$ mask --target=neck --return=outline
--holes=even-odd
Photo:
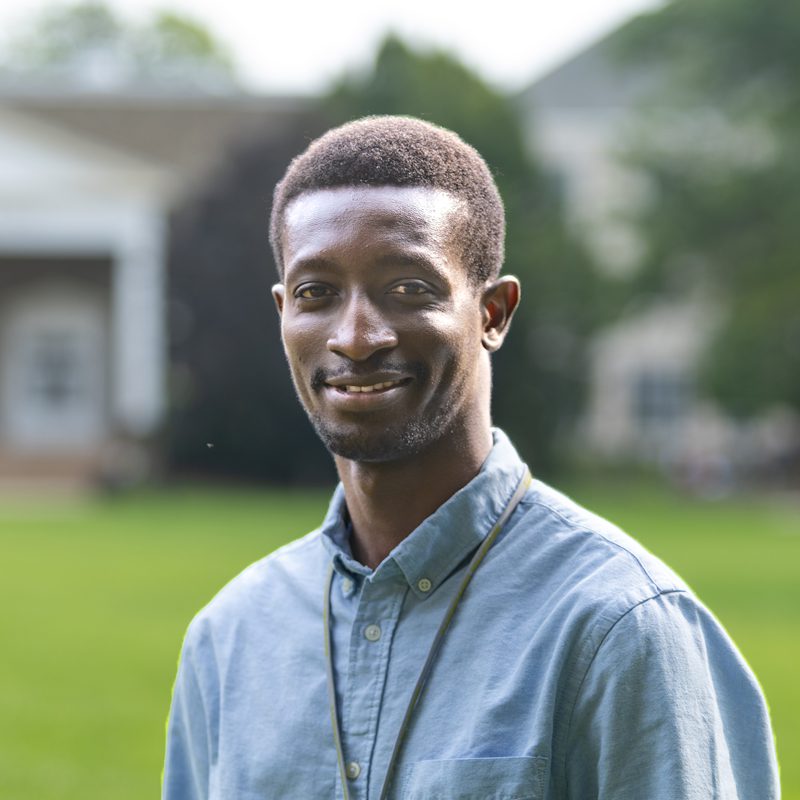
[[[336,466],[344,488],[347,506],[353,527],[351,546],[354,557],[373,570],[404,539],[429,516],[476,475],[493,445],[488,420],[474,432],[452,431],[421,453],[404,459],[382,463],[358,462],[336,457]]]

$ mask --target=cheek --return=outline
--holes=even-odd
[[[465,384],[469,382],[476,369],[483,352],[481,341],[481,325],[479,320],[476,325],[473,315],[465,315],[454,320],[446,326],[441,326],[428,330],[423,326],[417,330],[421,341],[427,340],[429,344],[428,355],[432,358],[434,369],[439,369],[451,383]]]
[[[324,336],[317,325],[301,324],[297,320],[284,316],[281,327],[281,335],[284,349],[290,365],[302,365],[312,361],[313,354],[325,345]],[[320,336],[323,336],[322,344],[320,344]]]

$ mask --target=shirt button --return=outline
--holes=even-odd
[[[381,629],[379,625],[375,624],[370,624],[365,628],[364,635],[367,640],[374,642],[380,639],[381,635]]]
[[[427,578],[423,578],[418,581],[417,588],[422,592],[426,592],[430,591],[432,587],[432,582]]]
[[[342,582],[342,590],[345,595],[349,595],[353,589],[353,581],[348,578],[344,578]]]
[[[358,762],[352,761],[347,764],[345,769],[346,777],[350,780],[355,780],[360,776],[361,768]]]

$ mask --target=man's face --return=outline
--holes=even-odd
[[[476,410],[483,390],[488,391],[488,362],[481,341],[484,324],[480,292],[469,280],[453,233],[462,228],[465,212],[460,202],[447,192],[421,187],[345,187],[315,191],[298,196],[287,208],[282,239],[285,269],[284,282],[272,290],[282,316],[282,338],[297,393],[319,435],[334,454],[357,461],[386,461],[418,454],[452,431],[478,422]]]

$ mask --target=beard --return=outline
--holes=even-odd
[[[419,454],[435,442],[448,434],[457,404],[443,400],[422,414],[386,423],[366,419],[362,422],[346,423],[333,420],[307,408],[305,409],[312,425],[325,446],[332,454],[352,461],[377,463],[399,460]],[[420,362],[384,362],[379,369],[413,376],[415,381],[422,384],[428,379],[429,370]],[[337,373],[317,369],[312,376],[311,385],[315,392],[321,391],[327,380],[338,377]],[[352,374],[353,370],[349,369],[345,374]],[[379,371],[376,367],[368,371]]]

